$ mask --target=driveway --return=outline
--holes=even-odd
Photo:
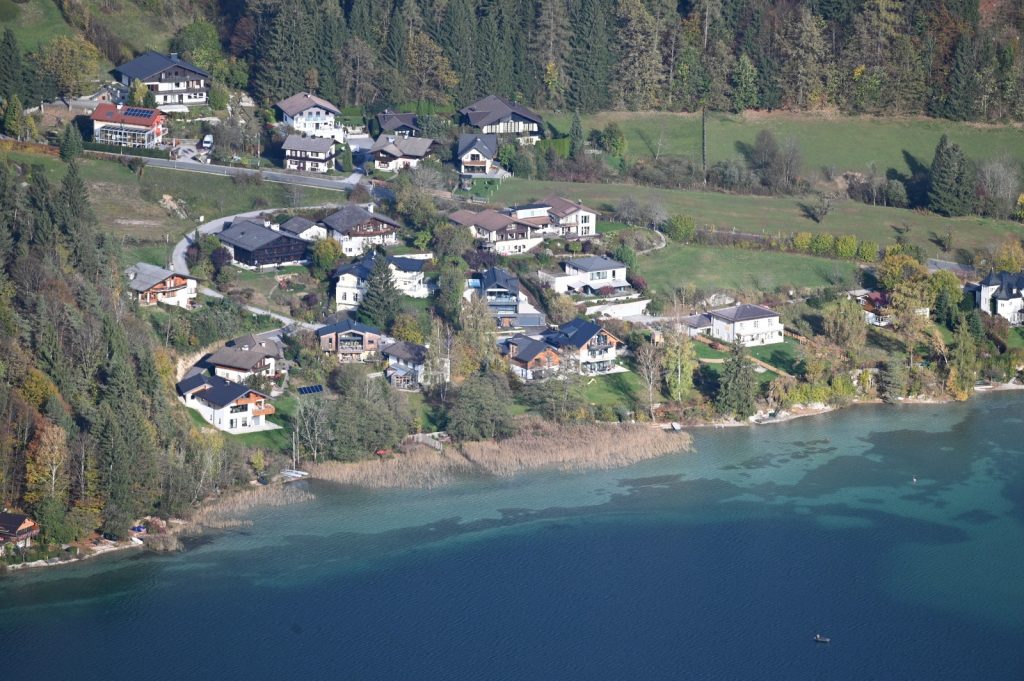
[[[200,163],[192,160],[172,160],[153,158],[145,158],[145,164],[178,171],[227,176],[241,175],[255,175],[261,173],[264,181],[340,191],[348,191],[354,188],[356,183],[351,181],[354,177],[359,178],[355,173],[343,179],[336,179],[304,176],[273,170],[259,170]]]

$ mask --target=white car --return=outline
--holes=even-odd
[[[213,144],[213,134],[208,134],[204,136],[199,145],[199,148],[208,150],[212,148]]]

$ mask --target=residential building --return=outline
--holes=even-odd
[[[621,293],[632,290],[627,279],[627,266],[623,263],[603,256],[585,256],[562,262],[563,273],[556,274],[540,271],[538,275],[541,282],[549,286],[556,292],[586,295],[597,295]]]
[[[236,221],[217,235],[221,243],[231,251],[235,263],[243,267],[254,268],[270,265],[291,265],[304,263],[308,258],[309,243],[303,240],[282,232],[270,229],[260,222],[245,219]]]
[[[398,113],[386,108],[383,112],[377,114],[376,118],[382,134],[395,134],[410,137],[414,137],[420,135],[421,131],[417,114],[413,113]]]
[[[282,145],[285,168],[291,170],[320,173],[326,173],[335,168],[334,155],[334,142],[333,138],[305,137],[295,134],[289,134]]]
[[[544,379],[549,377],[560,369],[561,357],[558,350],[543,340],[520,334],[518,334],[506,340],[501,344],[502,353],[508,357],[510,368],[513,374],[525,381]]]
[[[336,311],[353,310],[357,308],[364,295],[377,258],[382,256],[387,259],[396,288],[401,294],[414,298],[427,298],[430,292],[424,277],[424,267],[433,258],[431,253],[400,256],[386,256],[372,251],[358,260],[338,267],[332,275],[336,280],[335,289]]]
[[[329,231],[330,236],[341,243],[343,253],[348,256],[357,256],[376,246],[388,246],[397,244],[397,233],[401,225],[394,220],[375,211],[373,204],[347,204],[339,210],[320,221]]]
[[[388,363],[385,373],[387,380],[395,387],[401,390],[414,391],[419,390],[424,383],[424,377],[428,347],[405,341],[399,341],[383,348],[381,354]]]
[[[261,348],[244,349],[240,347],[235,346],[221,348],[208,357],[205,362],[211,369],[214,375],[231,381],[241,383],[254,376],[273,378],[277,372],[277,363],[276,352],[264,352]]]
[[[482,177],[492,175],[497,166],[496,162],[498,147],[497,135],[491,134],[461,134],[458,138],[456,161],[458,171],[462,174]]]
[[[327,238],[328,234],[327,228],[304,217],[298,216],[291,218],[283,223],[277,228],[280,232],[307,241],[312,241]]]
[[[738,343],[748,347],[753,346],[766,345],[784,342],[784,330],[778,313],[764,306],[749,304],[740,304],[735,306],[711,311],[709,315],[711,319],[711,336],[726,343]]]
[[[281,114],[281,122],[301,135],[318,138],[327,138],[341,143],[345,141],[343,128],[336,125],[336,117],[340,115],[340,110],[330,102],[308,92],[300,92],[279,102],[275,105]]]
[[[141,305],[154,305],[158,303],[175,306],[187,309],[192,306],[197,296],[197,279],[188,275],[184,275],[147,263],[139,262],[125,270],[129,289],[133,298],[137,299]]]
[[[251,351],[258,351],[269,357],[273,358],[279,367],[284,357],[284,348],[277,331],[273,331],[260,334],[247,334],[227,342],[225,347]]]
[[[498,328],[505,329],[544,326],[544,316],[530,303],[526,294],[520,290],[519,280],[506,269],[499,267],[494,267],[476,275],[467,281],[466,297],[475,296],[482,298],[486,302]]]
[[[166,133],[166,115],[159,110],[140,107],[132,107],[106,102],[98,105],[91,115],[94,142],[124,147],[154,148],[163,143],[163,138]]]
[[[483,133],[506,134],[515,134],[521,143],[533,143],[540,139],[543,129],[543,119],[533,111],[517,103],[496,95],[489,95],[460,110],[463,124],[480,129]]]
[[[269,396],[261,392],[223,378],[200,373],[185,378],[176,385],[177,391],[186,406],[199,412],[203,418],[217,429],[233,434],[239,434],[278,428],[277,426],[267,421],[266,417],[274,413],[276,408],[268,402]]]
[[[167,55],[151,51],[147,51],[134,59],[115,68],[114,73],[122,84],[129,87],[137,80],[143,82],[153,94],[158,107],[166,105],[178,105],[191,106],[207,104],[210,84],[210,74],[190,63],[179,58],[178,54],[172,53]]]
[[[396,172],[404,168],[415,168],[419,162],[429,154],[434,141],[430,138],[416,137],[409,137],[393,134],[381,134],[370,148],[370,153],[373,159],[374,169],[392,172]]]
[[[4,555],[8,546],[24,549],[31,548],[32,538],[38,535],[40,531],[39,525],[30,516],[20,513],[0,512],[0,556]]]
[[[1024,271],[1015,273],[1004,271],[997,272],[991,271],[977,286],[972,286],[970,290],[974,293],[976,306],[984,312],[1005,318],[1012,325],[1024,324]]]
[[[580,202],[574,202],[556,195],[550,195],[538,201],[510,207],[507,213],[516,219],[533,224],[537,233],[552,234],[568,238],[593,236],[597,234],[596,230],[598,211],[585,206]]]
[[[344,320],[339,322],[321,327],[316,332],[321,350],[326,353],[336,355],[341,363],[360,362],[365,362],[376,358],[379,350],[382,334],[380,330],[374,327],[351,320]]]
[[[501,255],[509,255],[527,252],[540,245],[544,238],[534,233],[533,225],[492,209],[477,212],[461,209],[450,214],[449,219],[452,223],[468,227],[473,236],[477,239],[482,250],[493,251]]]
[[[541,334],[541,338],[547,343],[562,352],[564,357],[571,356],[581,373],[587,374],[606,373],[615,367],[619,348],[623,342],[599,324],[589,320],[577,318],[556,328],[550,329]]]

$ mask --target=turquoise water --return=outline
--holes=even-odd
[[[0,679],[768,679],[1024,679],[1024,394],[999,394],[951,406],[863,407],[768,427],[696,431],[696,453],[670,456],[612,472],[527,474],[510,480],[472,480],[435,491],[355,491],[313,482],[315,501],[255,512],[253,526],[201,539],[180,555],[121,554],[58,569],[28,571],[0,577],[0,639],[28,654],[4,656]],[[833,638],[828,646],[811,641],[818,632]]]

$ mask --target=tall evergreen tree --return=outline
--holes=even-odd
[[[447,4],[444,22],[444,30],[440,31],[438,41],[454,72],[458,75],[459,81],[455,91],[456,100],[464,103],[472,101],[475,95],[476,77],[476,46],[477,22],[472,0],[452,0]]]
[[[84,181],[81,177],[77,162],[72,161],[69,165],[62,182],[57,204],[57,214],[68,244],[71,255],[71,261],[85,277],[94,278],[99,272],[99,256],[97,251],[96,228],[96,218],[89,201],[88,193]]]
[[[35,165],[31,171],[27,193],[27,205],[31,218],[20,221],[19,242],[26,248],[30,245],[41,247],[45,251],[53,251],[59,240],[58,213],[53,191],[43,166]]]
[[[374,254],[372,271],[367,283],[367,288],[357,312],[357,317],[361,322],[376,326],[382,329],[388,329],[397,315],[399,294],[395,284],[389,261],[384,253],[379,252]]]
[[[936,149],[931,168],[928,196],[928,208],[934,212],[948,216],[959,216],[968,214],[972,210],[973,184],[969,163],[958,144],[950,143],[947,136],[943,134]]]
[[[80,131],[74,123],[70,122],[66,125],[61,137],[60,148],[60,156],[63,161],[68,162],[78,157],[83,152],[83,140]]]
[[[967,36],[961,36],[954,53],[953,65],[949,75],[945,105],[940,113],[944,116],[953,120],[970,120],[974,116],[978,102],[979,96],[978,82],[979,72],[975,41]]]
[[[532,55],[537,64],[537,69],[542,75],[544,86],[542,101],[549,108],[558,108],[564,104],[567,82],[565,57],[568,53],[571,34],[565,0],[538,0],[536,4],[536,22],[530,47]]]
[[[580,117],[577,110],[573,116],[569,134],[570,147],[569,152],[570,157],[574,159],[579,159],[584,152],[584,135]]]
[[[618,106],[632,110],[646,110],[656,106],[662,80],[661,58],[658,50],[657,26],[652,16],[640,0],[617,0],[615,9],[619,39],[619,59],[613,86],[614,99]]]
[[[3,37],[0,41],[0,98],[9,102],[13,95],[24,95],[23,67],[20,48],[16,36],[12,29],[8,27],[4,31]]]
[[[755,403],[757,395],[757,382],[753,367],[747,356],[746,348],[741,343],[735,343],[732,348],[722,367],[719,391],[715,401],[716,407],[720,413],[735,416],[744,420],[755,413]]]
[[[6,134],[16,139],[21,140],[26,133],[26,122],[20,97],[15,93],[7,103],[3,121],[4,130]]]
[[[568,80],[567,103],[575,109],[585,112],[596,111],[607,107],[610,102],[609,88],[614,52],[608,33],[607,17],[604,5],[600,0],[580,0],[579,9],[574,13],[572,22],[578,35],[585,35],[588,39],[571,41],[569,60],[567,66]]]
[[[738,112],[758,107],[757,71],[753,63],[745,53],[740,56],[732,75],[732,103],[733,111]]]

